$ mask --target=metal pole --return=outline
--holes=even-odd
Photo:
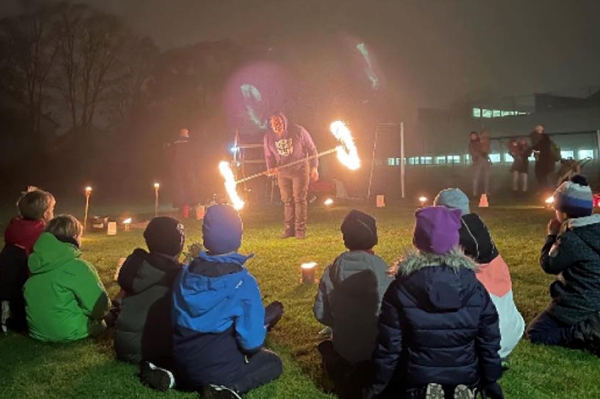
[[[405,164],[405,144],[404,140],[405,136],[404,126],[404,122],[400,122],[400,129],[401,159],[401,165],[400,163],[401,171],[401,196],[403,200],[405,197],[405,175],[406,171]]]
[[[374,171],[376,153],[377,141],[378,139],[379,123],[376,128],[375,136],[373,146],[370,175],[369,180],[367,198],[370,198],[371,196],[372,182]]]
[[[84,227],[84,231],[87,230],[88,219],[89,207],[91,192],[91,190],[87,190],[86,188],[86,197],[84,215],[84,221],[83,225]]]

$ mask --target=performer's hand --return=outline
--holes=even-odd
[[[319,179],[319,175],[318,170],[315,166],[314,168],[311,168],[310,175],[311,180],[314,182],[318,181]]]
[[[554,218],[549,221],[548,226],[548,235],[558,235],[560,231],[562,224],[562,223],[557,220],[558,219]]]
[[[276,176],[277,174],[277,168],[271,168],[267,170],[267,176],[272,177],[272,176]]]

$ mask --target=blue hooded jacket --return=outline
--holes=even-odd
[[[237,378],[245,362],[245,355],[258,350],[262,347],[266,336],[266,329],[264,325],[265,312],[257,282],[243,265],[250,258],[236,253],[217,256],[211,256],[203,253],[188,266],[184,268],[175,283],[173,294],[174,306],[174,329],[173,350],[177,371],[181,376],[184,384],[196,389],[208,384],[219,384],[226,385]]]

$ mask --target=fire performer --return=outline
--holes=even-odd
[[[307,215],[307,197],[309,180],[317,181],[319,177],[317,151],[316,147],[308,131],[300,125],[289,125],[286,116],[280,112],[271,116],[270,123],[271,131],[264,136],[264,150],[267,168],[270,176],[277,176],[281,199],[284,204],[284,215],[285,229],[281,238],[295,237],[301,239],[305,238]],[[285,165],[308,157],[312,157],[296,165],[284,168]]]

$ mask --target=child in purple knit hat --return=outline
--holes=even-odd
[[[502,389],[497,382],[502,372],[499,354],[500,342],[498,315],[487,291],[475,276],[476,265],[458,248],[461,223],[461,212],[443,207],[427,207],[417,211],[413,243],[417,249],[399,261],[397,275],[386,292],[382,302],[377,346],[373,356],[376,375],[374,383],[365,393],[364,398],[472,399],[477,391],[484,391],[489,399],[503,399]]]

